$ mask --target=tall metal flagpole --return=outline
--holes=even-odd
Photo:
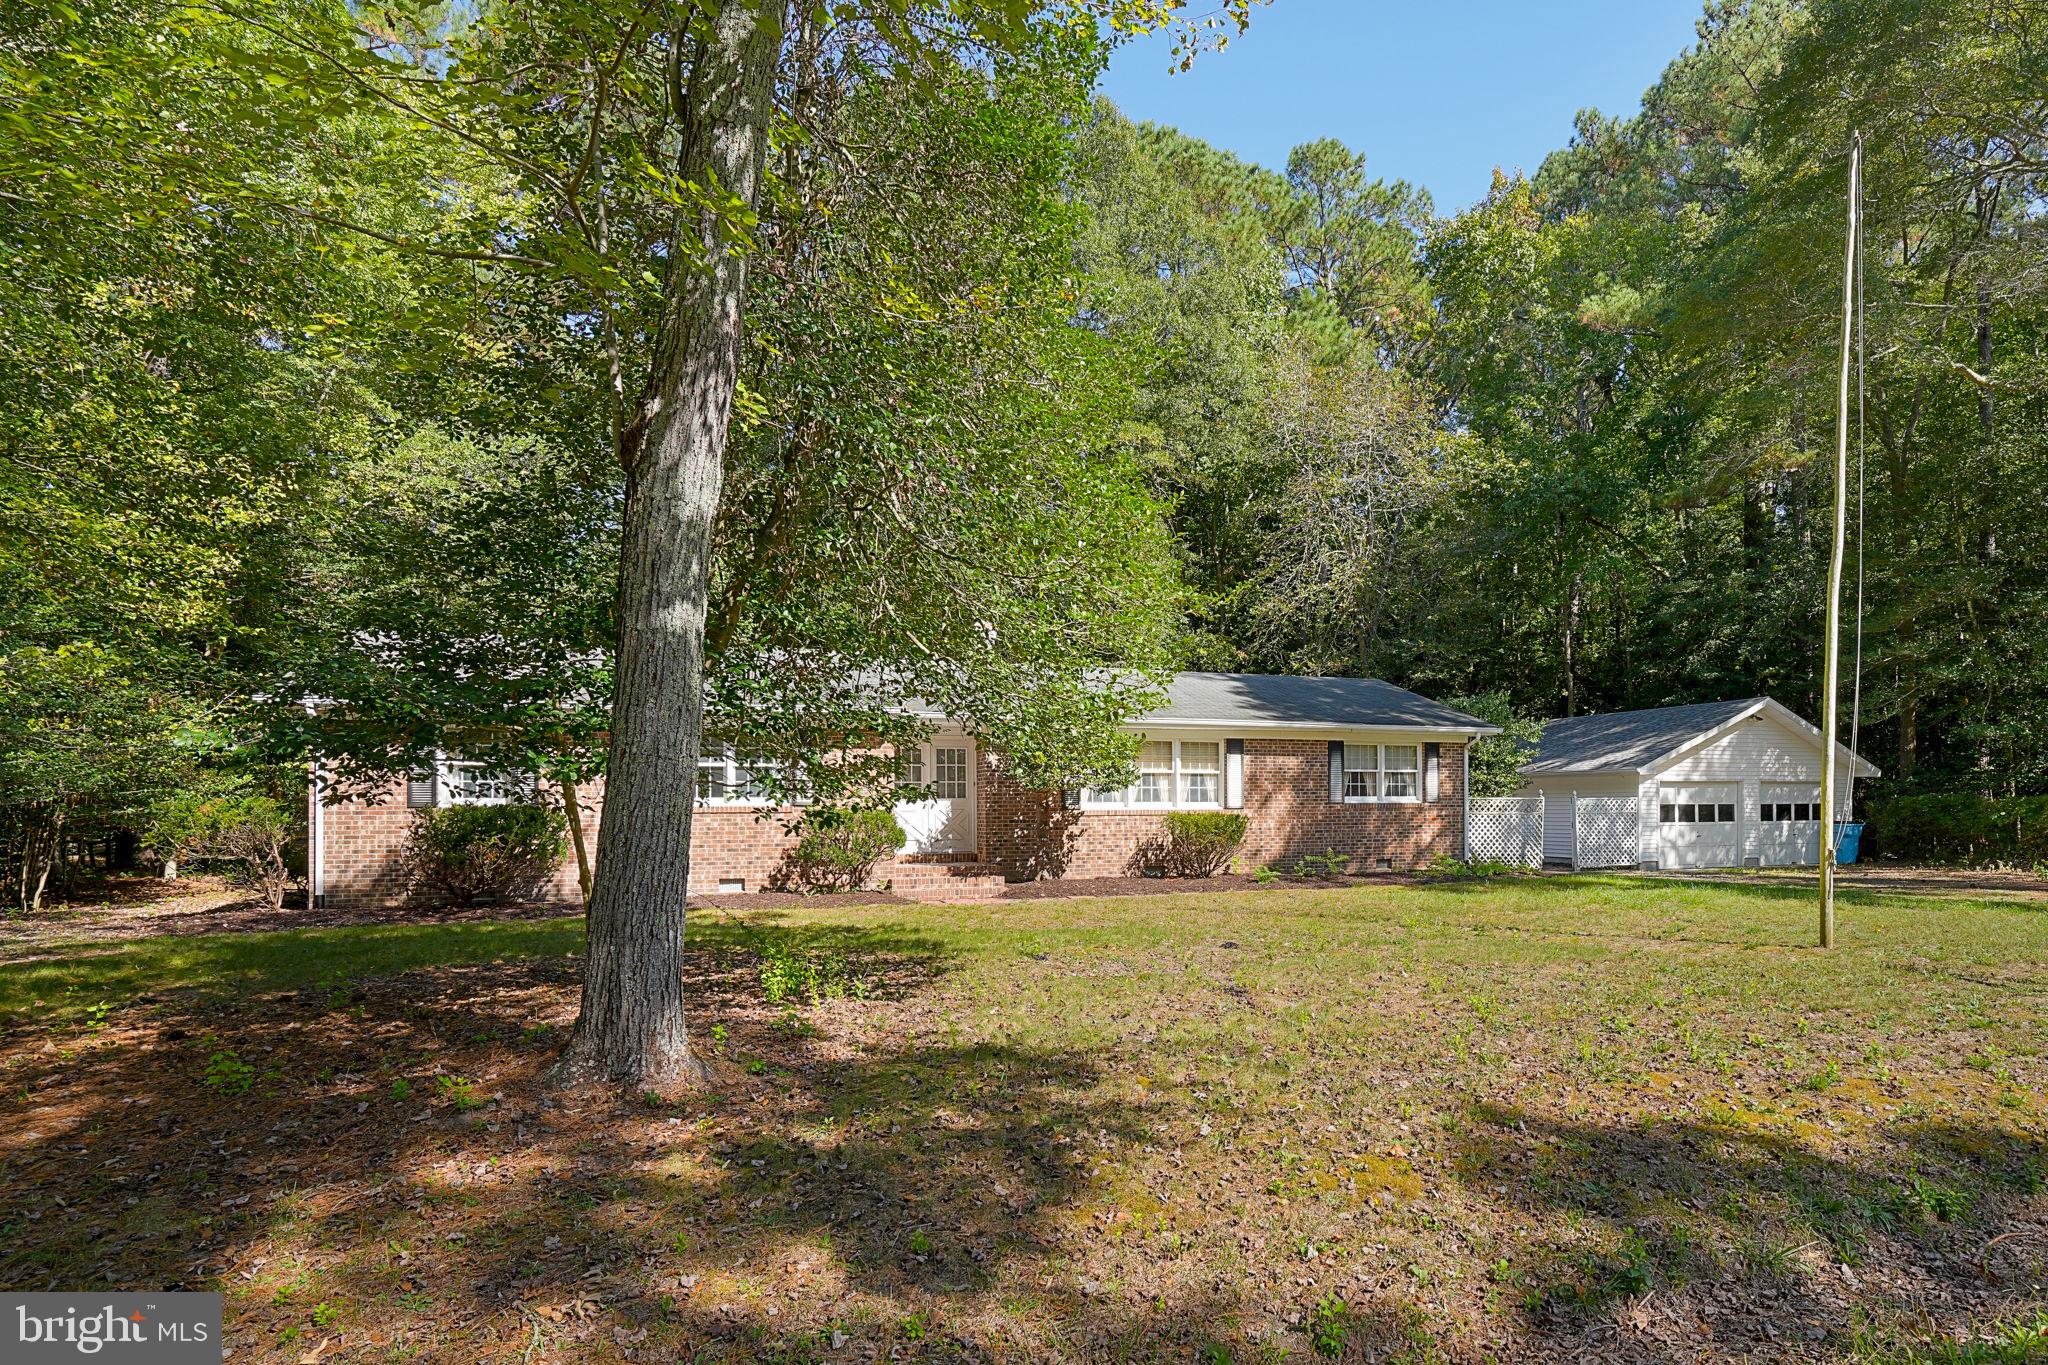
[[[1849,398],[1860,227],[1862,145],[1860,131],[1853,135],[1849,177],[1848,218],[1839,391],[1838,439],[1834,481],[1835,509],[1826,609],[1823,694],[1820,881],[1821,895],[1820,946],[1826,950],[1834,945],[1834,905],[1837,844],[1836,807],[1840,605],[1845,557],[1849,430]]]

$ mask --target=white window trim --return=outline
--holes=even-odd
[[[1375,773],[1377,794],[1370,796],[1352,796],[1346,793],[1341,804],[1421,804],[1424,766],[1426,761],[1421,741],[1390,745],[1369,741],[1345,741],[1345,772],[1370,771]],[[1413,749],[1416,767],[1392,771],[1410,773],[1414,779],[1414,793],[1406,796],[1389,796],[1384,794],[1387,772],[1385,750],[1390,747]],[[1354,749],[1373,749],[1374,768],[1369,769],[1353,769],[1349,764],[1350,752]]]
[[[433,778],[433,803],[436,807],[459,806],[491,806],[515,804],[520,797],[531,794],[531,778],[522,775],[500,774],[508,779],[497,794],[479,797],[460,794],[457,775],[466,771],[491,772],[484,762],[437,750]]]
[[[740,775],[755,768],[766,768],[774,766],[772,762],[763,762],[752,765],[741,763],[732,746],[714,746],[700,755],[697,773],[715,763],[720,765],[720,786],[728,794],[709,797],[693,791],[695,807],[700,808],[727,809],[781,809],[783,805],[796,806],[804,803],[793,796],[784,803],[765,796],[731,795],[732,790],[741,785]],[[693,774],[693,790],[697,782],[697,775]]]
[[[1223,810],[1226,793],[1227,743],[1222,737],[1172,738],[1146,735],[1141,742],[1171,745],[1171,768],[1165,774],[1168,782],[1169,800],[1141,802],[1134,798],[1138,784],[1134,782],[1118,790],[1115,799],[1106,799],[1093,787],[1083,789],[1081,803],[1082,810],[1146,813],[1186,810]],[[1181,797],[1184,777],[1195,770],[1213,778],[1215,795],[1213,800],[1201,802],[1184,801]],[[1182,743],[1208,745],[1216,749],[1216,763],[1213,769],[1190,770],[1182,764]]]

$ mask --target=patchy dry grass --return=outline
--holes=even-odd
[[[682,1104],[549,1096],[537,1082],[575,1008],[576,921],[328,929],[26,949],[0,967],[0,1282],[14,1289],[109,1284],[224,1288],[238,1361],[873,1360],[2031,1360],[2044,1350],[2048,1210],[2043,1069],[2048,913],[2016,902],[1854,896],[1833,955],[1810,950],[1811,900],[1784,887],[1549,877],[1509,883],[938,907],[880,906],[697,913],[691,925],[699,1042],[724,1058],[722,1093]]]

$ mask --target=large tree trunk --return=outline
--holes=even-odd
[[[612,702],[608,775],[590,903],[582,1006],[575,1032],[556,1074],[563,1082],[612,1081],[655,1092],[692,1085],[702,1074],[688,1047],[682,981],[684,918],[697,761],[701,750],[704,637],[714,525],[720,498],[726,437],[737,378],[747,263],[726,215],[706,209],[681,233],[671,262],[653,362],[636,421],[622,440],[626,485],[619,596],[620,633]],[[690,57],[682,96],[679,178],[753,209],[761,180],[781,36],[780,0],[728,0],[697,36],[675,36]]]

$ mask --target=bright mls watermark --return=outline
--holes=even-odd
[[[34,1365],[87,1358],[111,1362],[148,1362],[152,1365],[219,1365],[223,1358],[221,1342],[222,1299],[220,1293],[101,1293],[0,1293],[0,1360],[7,1365]]]

